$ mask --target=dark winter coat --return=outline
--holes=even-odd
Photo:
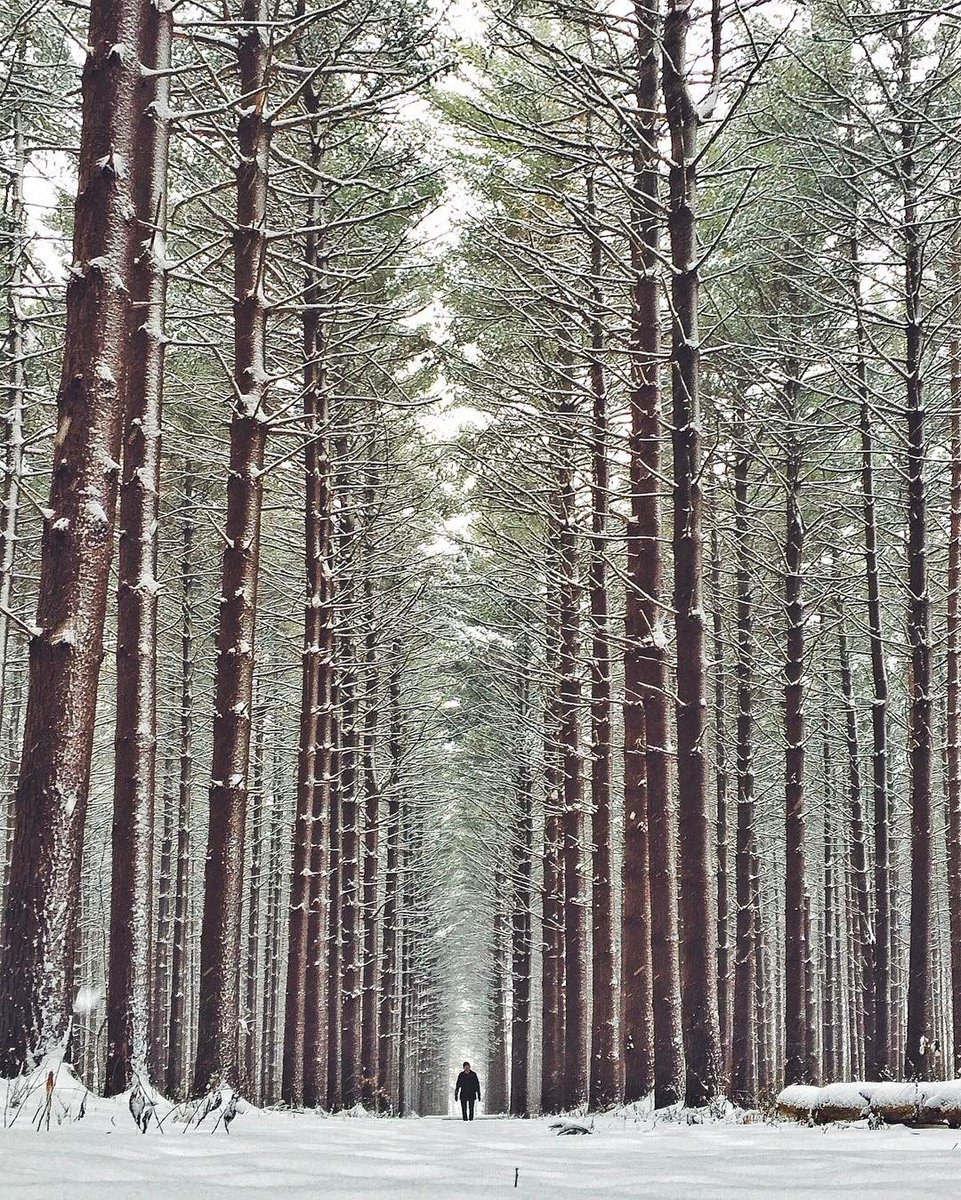
[[[465,1100],[480,1099],[481,1093],[479,1079],[474,1070],[462,1071],[458,1075],[455,1087],[455,1101],[461,1094]]]

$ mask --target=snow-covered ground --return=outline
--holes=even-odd
[[[448,1200],[452,1197],[616,1197],[620,1200],[681,1200],[886,1197],[910,1200],[956,1196],[961,1169],[961,1134],[946,1129],[868,1128],[862,1126],[811,1128],[789,1125],[715,1123],[691,1126],[620,1117],[599,1118],[590,1136],[557,1136],[546,1119],[523,1121],[483,1118],[472,1123],[435,1118],[401,1120],[246,1111],[237,1116],[230,1134],[209,1131],[211,1118],[197,1130],[169,1124],[140,1135],[123,1101],[92,1100],[84,1119],[39,1132],[28,1123],[34,1105],[10,1128],[0,1129],[0,1197],[88,1200],[194,1200],[259,1197],[364,1200]]]

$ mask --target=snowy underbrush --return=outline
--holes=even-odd
[[[961,1080],[925,1082],[839,1082],[822,1087],[795,1085],[786,1088],[777,1096],[776,1107],[779,1115],[813,1124],[826,1124],[831,1122],[866,1120],[870,1123],[927,1124],[933,1125],[946,1124],[953,1128],[961,1128]]]
[[[90,1091],[59,1053],[49,1055],[32,1071],[14,1078],[0,1080],[4,1130],[27,1122],[40,1131],[81,1121],[93,1110],[108,1116],[113,1126],[132,1121],[142,1134],[153,1128],[163,1134],[165,1127],[179,1126],[182,1130],[206,1128],[212,1132],[222,1129],[227,1133],[236,1116],[250,1110],[250,1106],[230,1088],[216,1089],[200,1099],[177,1103],[167,1099],[146,1080],[137,1079],[130,1089],[114,1097],[102,1097]]]

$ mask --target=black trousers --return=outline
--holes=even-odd
[[[474,1096],[468,1097],[462,1094],[460,1099],[463,1121],[474,1120],[475,1100]]]

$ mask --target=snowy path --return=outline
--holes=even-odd
[[[689,1127],[606,1119],[592,1136],[557,1137],[543,1121],[478,1120],[471,1124],[435,1119],[399,1121],[248,1112],[238,1117],[230,1134],[172,1130],[140,1136],[124,1108],[99,1102],[84,1121],[39,1133],[27,1126],[0,1131],[0,1197],[84,1200],[243,1200],[247,1197],[364,1200],[448,1200],[454,1196],[519,1198],[616,1197],[620,1200],[775,1200],[779,1198],[896,1198],[900,1200],[940,1200],[958,1193],[961,1176],[961,1134],[944,1129],[812,1129],[787,1126],[719,1124]],[[515,1167],[520,1169],[518,1189],[513,1188]]]

